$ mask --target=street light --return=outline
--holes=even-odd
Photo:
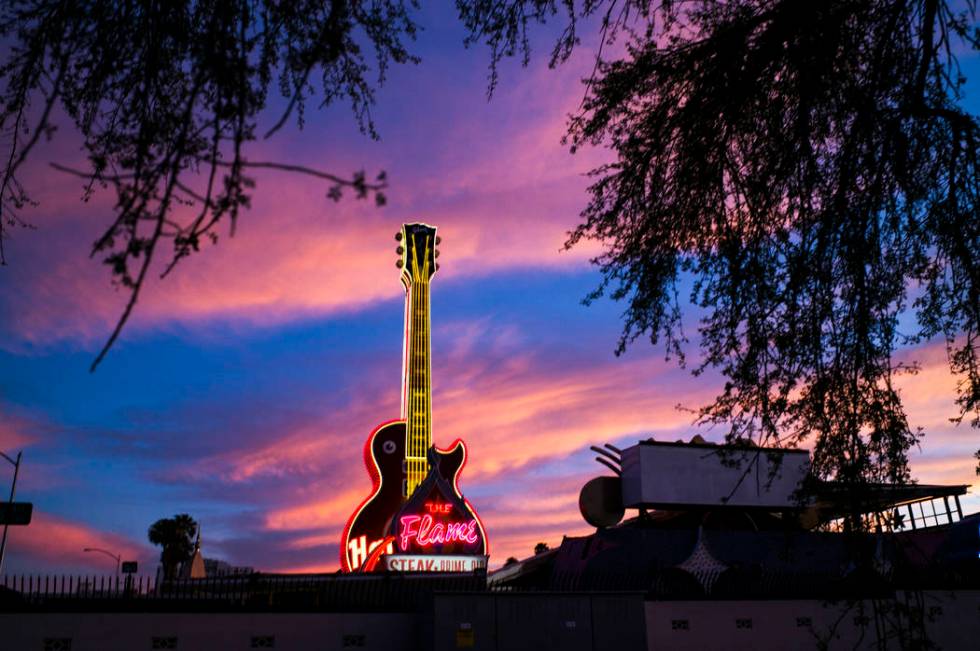
[[[1,451],[0,454],[3,458],[14,466],[14,474],[10,494],[9,502],[12,508],[15,493],[15,489],[22,455],[22,451],[17,453],[16,460]],[[2,573],[3,563],[9,523],[5,522],[2,537],[2,541],[0,541],[0,573]]]
[[[93,548],[87,547],[83,549],[83,552],[98,552],[108,556],[116,561],[116,573],[118,576],[121,562],[121,555],[114,554],[107,550],[99,548]]]

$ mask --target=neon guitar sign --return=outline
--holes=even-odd
[[[400,275],[406,293],[401,404],[401,418],[381,424],[369,436],[364,447],[364,461],[373,484],[372,492],[351,515],[341,537],[340,560],[343,571],[374,570],[382,556],[409,551],[424,553],[487,555],[489,550],[486,534],[477,514],[459,490],[458,478],[466,462],[466,445],[458,439],[445,449],[433,446],[431,433],[430,282],[439,267],[436,228],[422,223],[405,224],[397,234]]]

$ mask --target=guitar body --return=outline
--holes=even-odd
[[[356,571],[388,534],[393,517],[405,503],[404,486],[406,479],[405,463],[406,422],[402,419],[384,423],[376,428],[367,439],[364,449],[364,462],[373,483],[372,492],[353,513],[342,535],[340,553],[341,566],[344,571]],[[457,483],[458,477],[466,461],[466,447],[460,439],[446,450],[435,448],[439,472],[452,486],[457,495],[461,495]],[[390,554],[394,550],[389,544],[386,552]]]

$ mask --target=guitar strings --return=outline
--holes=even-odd
[[[412,251],[411,260],[413,277],[410,292],[411,320],[412,334],[411,338],[410,389],[408,428],[406,498],[411,494],[428,472],[427,450],[429,446],[431,415],[431,391],[428,385],[431,372],[429,329],[430,325],[428,279],[430,264],[429,253],[431,238],[426,234],[421,269],[419,267],[417,240],[414,232],[411,236]]]
[[[418,343],[419,331],[418,304],[420,287],[419,282],[419,272],[417,254],[417,243],[414,233],[412,237],[413,247],[413,288],[415,292],[412,308],[413,320],[413,407],[409,433],[412,449],[410,464],[409,480],[406,489],[406,498],[412,493],[415,476],[417,438],[416,438],[418,403]]]

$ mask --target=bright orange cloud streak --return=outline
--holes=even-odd
[[[901,376],[897,383],[912,426],[923,428],[925,434],[920,449],[911,450],[910,458],[913,474],[920,482],[947,484],[977,484],[976,459],[972,456],[980,445],[977,430],[969,425],[969,416],[957,425],[950,420],[959,414],[955,402],[957,378],[951,374],[944,346],[940,342],[903,352],[906,358],[919,360],[920,370],[917,374]],[[980,495],[971,495],[964,500],[964,508],[980,508]]]
[[[663,363],[656,360],[613,360],[600,368],[535,371],[532,357],[521,357],[499,366],[482,360],[448,374],[446,384],[455,388],[434,394],[437,401],[435,443],[446,443],[458,433],[467,441],[471,457],[460,479],[462,490],[471,495],[470,490],[485,482],[508,476],[518,482],[542,462],[563,458],[593,443],[617,439],[630,432],[662,432],[686,426],[690,418],[673,407],[678,400],[696,401],[702,398],[691,391],[687,396],[677,391],[684,384],[675,381],[669,397],[655,386],[625,379],[639,377],[656,378],[665,372]],[[559,543],[562,534],[580,533],[588,529],[576,510],[578,489],[597,469],[589,466],[569,482],[548,481],[546,490],[532,495],[500,495],[476,506],[491,534],[495,563],[511,555],[528,554],[536,542]],[[330,457],[321,460],[325,467],[331,460],[342,466],[347,478],[353,466],[356,470],[343,489],[328,492],[316,499],[270,510],[264,518],[268,530],[297,532],[289,547],[307,549],[335,543],[352,508],[369,493],[370,485],[360,461],[360,444],[351,442],[342,449],[330,445]],[[308,442],[301,438],[283,446],[295,445],[295,449],[280,452],[290,457],[308,452]],[[329,571],[336,568],[332,558],[325,558],[325,563],[295,568],[305,571]],[[246,453],[239,459],[243,468],[251,467],[252,454]]]
[[[678,400],[697,401],[699,395],[674,393],[667,395],[651,385],[626,380],[645,374],[651,378],[663,371],[661,361],[613,362],[602,368],[570,371],[562,374],[533,373],[528,357],[509,365],[488,369],[479,364],[458,373],[471,378],[465,384],[449,381],[456,389],[435,393],[435,444],[446,444],[458,435],[466,440],[471,454],[463,475],[462,482],[486,479],[547,459],[562,457],[595,442],[619,438],[630,432],[651,432],[671,430],[688,425],[690,418],[673,407]],[[309,426],[306,434],[293,436],[257,451],[244,450],[224,456],[221,463],[228,469],[224,474],[234,481],[249,478],[261,467],[272,474],[280,471],[265,465],[301,459],[324,468],[335,461],[362,474],[360,455],[362,440],[345,425],[341,433]],[[272,528],[285,529],[336,524],[329,519],[352,504],[346,490],[343,494],[271,514],[266,521]],[[353,492],[370,490],[366,473],[362,485]],[[361,428],[364,438],[370,430],[366,426]],[[202,466],[214,467],[210,460]]]
[[[665,363],[657,359],[630,361],[614,360],[602,366],[565,371],[535,372],[533,357],[514,358],[506,367],[489,369],[464,383],[448,381],[449,390],[434,393],[440,408],[434,411],[434,437],[441,441],[459,436],[467,440],[473,458],[466,470],[474,478],[487,477],[528,465],[542,459],[565,456],[590,444],[620,438],[629,433],[650,433],[674,430],[689,425],[690,415],[678,411],[674,406],[679,402],[696,405],[707,396],[674,374],[665,376]]]
[[[438,225],[444,238],[442,279],[480,275],[516,267],[557,268],[583,265],[598,249],[588,242],[570,252],[559,253],[585,199],[586,171],[603,160],[600,150],[573,157],[559,144],[567,113],[581,100],[581,89],[543,70],[500,95],[496,110],[502,113],[492,134],[481,117],[453,125],[453,142],[468,143],[464,153],[417,166],[406,160],[388,161],[391,175],[390,204],[382,210],[350,198],[336,204],[324,199],[324,188],[307,178],[275,173],[260,174],[252,208],[242,215],[234,238],[222,235],[221,242],[182,262],[163,282],[153,277],[145,289],[129,330],[219,318],[257,325],[272,325],[310,316],[357,310],[381,300],[398,298],[401,290],[395,271],[392,235],[402,221],[422,220]],[[49,173],[38,181],[43,202],[33,219],[45,228],[16,239],[16,252],[8,324],[16,339],[0,345],[13,349],[20,341],[40,346],[55,341],[79,341],[88,345],[106,336],[121,312],[125,294],[110,289],[108,269],[88,257],[87,247],[111,212],[111,197],[103,193],[89,205],[80,204],[75,183]],[[254,151],[256,158],[283,156],[302,163],[304,155],[322,163],[305,134]],[[338,151],[331,156],[333,166],[341,169],[361,167],[363,153]],[[168,251],[161,250],[161,270]]]
[[[461,435],[468,442],[471,457],[461,480],[463,489],[502,477],[523,478],[542,463],[563,458],[591,444],[617,439],[631,432],[643,434],[684,429],[689,423],[689,416],[674,409],[674,403],[697,404],[710,396],[708,391],[693,384],[687,388],[657,360],[613,361],[599,367],[569,372],[539,371],[532,357],[520,357],[503,364],[481,361],[444,370],[450,389],[435,393],[436,443]],[[526,556],[539,540],[555,544],[564,535],[578,535],[588,530],[577,511],[577,490],[597,469],[583,466],[582,475],[565,487],[547,479],[545,492],[524,494],[518,488],[478,508],[493,538],[495,564],[510,555]],[[952,429],[947,420],[951,405],[948,392],[934,389],[940,381],[945,387],[951,382],[940,358],[923,367],[921,374],[902,379],[903,391],[912,397],[908,402],[912,422],[928,421],[925,450],[950,451],[952,456],[913,456],[913,470],[921,481],[940,483],[973,483],[972,447],[976,444],[969,428]],[[355,482],[362,487],[268,513],[265,526],[277,530],[323,529],[314,535],[305,533],[293,541],[297,549],[333,543],[348,512],[368,488],[366,476]],[[456,325],[458,354],[467,355],[470,342],[479,339],[480,324]]]

